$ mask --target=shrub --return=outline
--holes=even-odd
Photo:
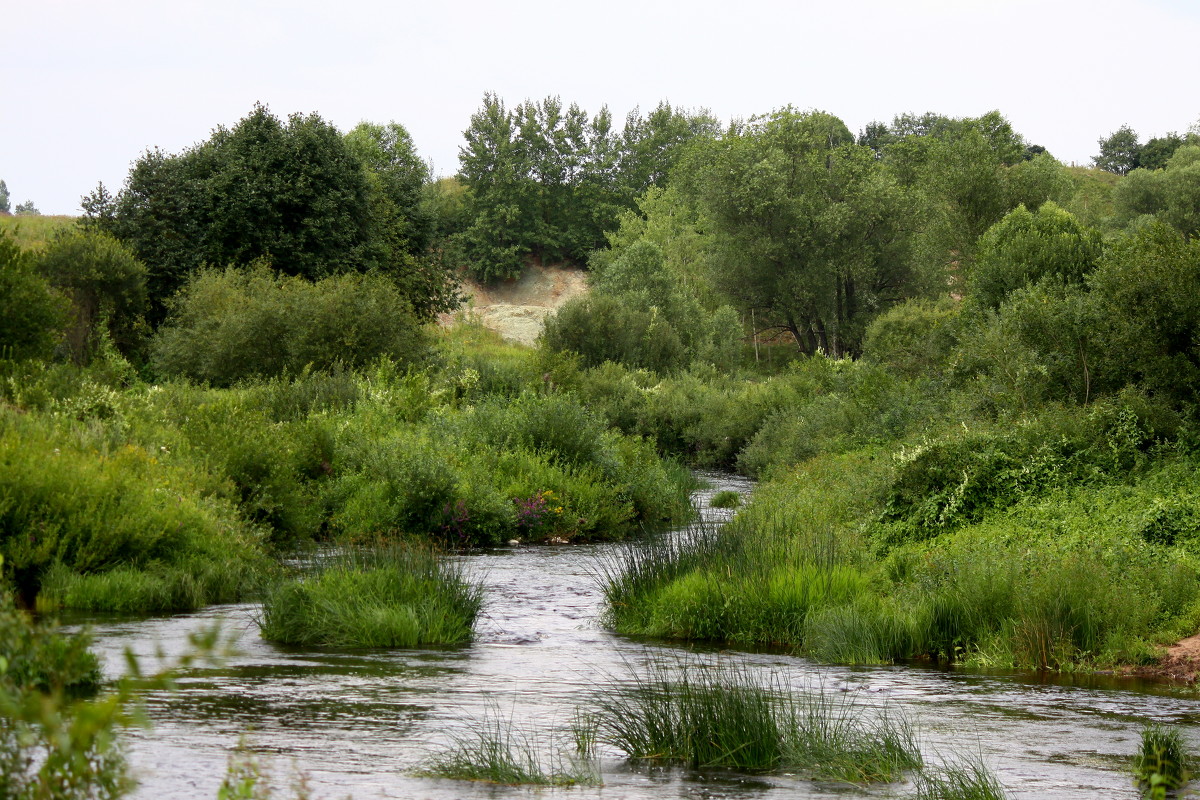
[[[307,367],[326,372],[339,364],[358,368],[385,356],[402,363],[414,363],[426,357],[425,337],[401,292],[386,278],[379,275],[341,274],[310,282],[302,278],[281,276],[260,265],[249,269],[203,270],[194,275],[173,302],[171,316],[157,334],[153,346],[155,368],[164,375],[179,375],[225,387],[239,380],[300,373]]]
[[[98,689],[100,674],[96,657],[88,650],[89,640],[85,635],[67,635],[53,625],[35,621],[13,608],[12,599],[5,591],[0,598],[0,796],[17,800],[109,800],[125,795],[132,785],[115,731],[131,720],[123,705],[130,699],[124,687],[101,699],[89,699]]]
[[[36,258],[37,269],[71,301],[71,321],[66,333],[66,345],[70,355],[77,363],[87,363],[98,353],[106,336],[123,353],[132,353],[141,347],[148,332],[143,317],[147,307],[146,284],[146,268],[126,246],[105,234],[89,231],[59,231]]]
[[[31,260],[17,245],[6,231],[0,230],[0,358],[18,360],[48,356],[61,337],[67,317],[67,303],[32,266]]]
[[[481,602],[481,588],[467,582],[460,567],[447,561],[429,547],[398,544],[378,549],[349,551],[314,564],[311,574],[285,581],[269,589],[264,599],[261,626],[263,638],[293,645],[336,647],[414,647],[421,644],[458,644],[469,640]]]
[[[244,589],[247,582],[239,578],[261,562],[260,531],[242,520],[230,504],[198,491],[193,474],[186,468],[163,463],[144,449],[128,444],[112,445],[101,439],[74,438],[69,424],[60,432],[42,419],[0,410],[0,550],[16,588],[31,604],[52,568],[58,569],[55,591],[64,586],[63,569],[81,576],[97,575],[118,568],[162,573],[174,569],[205,575],[200,592],[172,595],[190,598],[185,608],[193,608],[219,596],[230,600],[236,591],[216,590],[228,586]],[[46,601],[63,603],[64,597],[47,595]]]
[[[957,338],[958,306],[947,297],[937,303],[925,300],[910,300],[894,306],[875,318],[866,329],[863,347],[863,360],[882,365],[902,376],[911,377],[934,375],[944,369]]]

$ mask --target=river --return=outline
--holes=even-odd
[[[1146,721],[1183,725],[1188,742],[1200,743],[1200,700],[1187,690],[1130,679],[997,674],[903,666],[847,667],[821,665],[781,652],[734,652],[634,641],[606,632],[597,622],[604,601],[592,574],[614,545],[516,547],[466,556],[470,573],[486,585],[486,597],[475,640],[465,647],[393,651],[308,651],[274,645],[259,638],[254,604],[209,607],[199,613],[138,619],[88,619],[109,676],[120,675],[127,649],[139,655],[145,668],[188,651],[188,634],[218,622],[237,650],[218,665],[197,665],[183,671],[173,691],[150,691],[144,701],[152,726],[128,734],[130,758],[140,784],[133,797],[145,800],[215,798],[231,753],[241,742],[275,778],[278,799],[293,796],[286,788],[293,774],[304,773],[313,798],[510,798],[733,798],[907,797],[914,792],[910,782],[864,788],[816,783],[794,776],[755,776],[631,765],[612,753],[602,753],[602,787],[544,788],[497,786],[415,776],[415,772],[457,732],[496,714],[551,741],[550,731],[567,727],[576,708],[593,701],[595,687],[652,661],[677,660],[682,650],[700,661],[738,661],[771,672],[798,688],[838,692],[863,705],[900,709],[917,723],[926,758],[934,762],[949,754],[980,753],[1014,798],[1136,798],[1127,765]],[[706,502],[717,489],[749,493],[750,483],[730,476],[709,476],[714,485],[695,498],[705,515],[722,515]]]

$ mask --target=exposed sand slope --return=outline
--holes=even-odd
[[[468,298],[459,312],[498,332],[506,339],[532,346],[542,329],[545,318],[568,300],[587,292],[586,272],[580,268],[530,265],[519,279],[485,287],[466,279],[461,286],[462,294]],[[441,322],[445,325],[453,324],[456,314],[442,315]]]

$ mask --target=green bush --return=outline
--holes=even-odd
[[[399,289],[381,275],[342,274],[311,282],[302,278],[281,276],[260,265],[249,269],[203,270],[195,274],[172,302],[171,315],[157,333],[153,345],[153,362],[160,374],[182,376],[224,387],[242,379],[301,374],[307,367],[326,372],[340,365],[356,369],[385,356],[401,363],[415,363],[426,358],[426,338]]]
[[[67,303],[32,266],[32,259],[19,248],[6,231],[0,230],[0,359],[20,360],[48,356],[61,338],[67,319]]]
[[[129,724],[130,716],[124,705],[130,699],[123,687],[101,699],[86,699],[97,692],[100,676],[97,658],[88,650],[89,640],[85,635],[66,635],[52,625],[34,621],[12,607],[12,598],[5,593],[0,598],[0,730],[0,796],[14,800],[115,800],[133,788],[120,745],[114,734],[119,727]]]
[[[199,492],[190,470],[158,461],[158,455],[128,443],[112,446],[101,438],[73,438],[70,424],[58,431],[45,420],[0,410],[0,553],[17,590],[32,603],[48,574],[55,567],[87,577],[120,567],[157,573],[174,568],[205,572],[209,578],[187,604],[159,608],[193,608],[220,597],[233,600],[227,587],[245,587],[247,582],[237,577],[255,569],[261,558],[261,531],[245,522],[230,504]],[[46,595],[49,602],[64,602],[64,597]]]
[[[66,347],[72,359],[79,363],[87,363],[101,352],[106,338],[123,354],[139,354],[149,330],[142,317],[147,309],[146,268],[125,245],[105,234],[92,231],[59,231],[36,257],[37,268],[71,303],[70,323],[66,332]]]

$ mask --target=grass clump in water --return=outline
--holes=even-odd
[[[1174,793],[1191,780],[1191,759],[1181,735],[1177,729],[1170,729],[1156,724],[1145,726],[1142,732],[1140,750],[1134,758],[1133,768],[1136,784],[1146,798],[1166,798],[1168,793]]]
[[[981,758],[976,757],[950,763],[934,769],[924,770],[916,776],[916,800],[1007,800],[1008,796],[1003,787]]]
[[[381,548],[356,550],[335,557],[306,575],[277,584],[268,591],[264,599],[261,629],[265,639],[293,645],[343,647],[411,647],[424,644],[458,644],[471,639],[473,623],[481,604],[481,589],[467,581],[460,567],[445,560],[435,549],[413,545],[395,545]]]
[[[714,508],[729,509],[738,508],[741,504],[741,494],[734,490],[723,490],[715,493],[709,501],[709,505]]]
[[[674,762],[694,768],[725,768],[753,772],[799,770],[816,779],[859,784],[894,781],[922,764],[912,726],[902,717],[868,711],[846,699],[815,695],[796,695],[786,690],[775,675],[759,677],[748,669],[731,665],[706,666],[685,662],[673,671],[659,664],[599,699],[607,714],[599,722],[598,738],[635,759]]]
[[[420,774],[427,776],[510,785],[532,785],[547,786],[602,785],[589,753],[580,746],[578,726],[576,730],[576,744],[581,756],[577,759],[563,759],[556,753],[551,753],[548,765],[542,758],[537,737],[513,725],[512,721],[490,714],[479,727],[456,734],[449,749],[433,758],[430,763]]]

